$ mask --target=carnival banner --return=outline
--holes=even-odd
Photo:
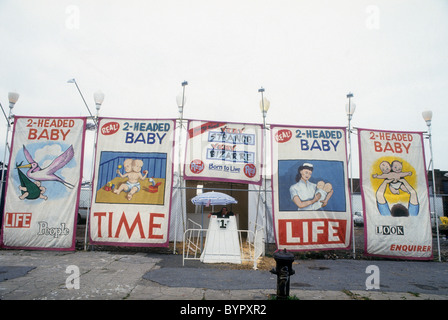
[[[350,195],[348,186],[346,142],[346,133],[345,128],[328,127],[326,128],[271,125],[272,161],[273,207],[276,243],[278,248],[292,251],[342,249],[349,249],[351,242],[351,208]]]
[[[423,133],[386,131],[363,129],[358,129],[358,133],[360,156],[360,175],[365,225],[365,254],[397,258],[432,259],[432,237],[430,219],[428,193],[428,185],[424,158]]]
[[[2,229],[2,246],[12,248],[60,250],[75,250],[75,244],[77,212],[82,175],[84,137],[86,118],[50,118],[15,116],[14,128],[9,162]]]
[[[261,125],[220,122],[212,122],[193,120],[188,124],[187,142],[184,173],[184,179],[224,181],[255,184],[261,184],[261,166],[262,162],[261,151],[263,142]]]
[[[134,246],[168,246],[171,199],[173,175],[173,158],[175,121],[163,119],[154,120],[150,119],[128,119],[100,118],[95,159],[95,172],[93,184],[93,192],[90,216],[90,239],[93,244]]]

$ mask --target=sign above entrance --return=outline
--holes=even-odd
[[[184,176],[185,180],[209,180],[235,182],[257,184],[261,184],[261,165],[262,129],[261,125],[193,120],[189,121],[185,161]]]

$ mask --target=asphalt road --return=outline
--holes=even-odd
[[[295,260],[293,267],[295,273],[290,278],[290,289],[313,290],[329,290],[333,291],[350,290],[374,290],[378,288],[383,291],[398,292],[409,292],[448,295],[448,263],[444,262],[394,261],[351,260],[347,259],[331,260],[311,260]],[[185,286],[190,287],[204,287],[220,290],[266,289],[275,286],[276,276],[267,271],[259,270],[236,270],[214,264],[210,265],[194,261],[186,261],[182,267],[182,255],[158,255],[161,260],[158,264],[161,268],[152,270],[145,274],[144,278],[166,286],[175,287]]]

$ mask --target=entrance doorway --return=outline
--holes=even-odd
[[[196,207],[191,201],[192,198],[196,196],[200,192],[209,192],[213,191],[225,193],[233,197],[239,203],[226,205],[226,207],[236,215],[238,228],[240,230],[248,230],[248,185],[244,184],[225,182],[208,181],[186,180],[186,195],[187,203],[186,207],[187,213],[187,218],[191,219],[197,223],[201,224],[202,221],[204,229],[208,228],[208,214],[212,212],[218,212],[223,206],[203,207],[203,220],[202,216],[201,206]]]

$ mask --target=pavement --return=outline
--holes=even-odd
[[[277,276],[266,270],[238,269],[228,265],[214,264],[205,264],[198,261],[189,260],[183,265],[181,254],[98,251],[73,251],[68,252],[52,251],[0,250],[0,300],[159,300],[199,301],[254,301],[268,301],[275,297]],[[297,260],[292,264],[295,274],[290,277],[290,297],[299,300],[448,300],[448,262],[435,262],[338,259],[340,260]]]

